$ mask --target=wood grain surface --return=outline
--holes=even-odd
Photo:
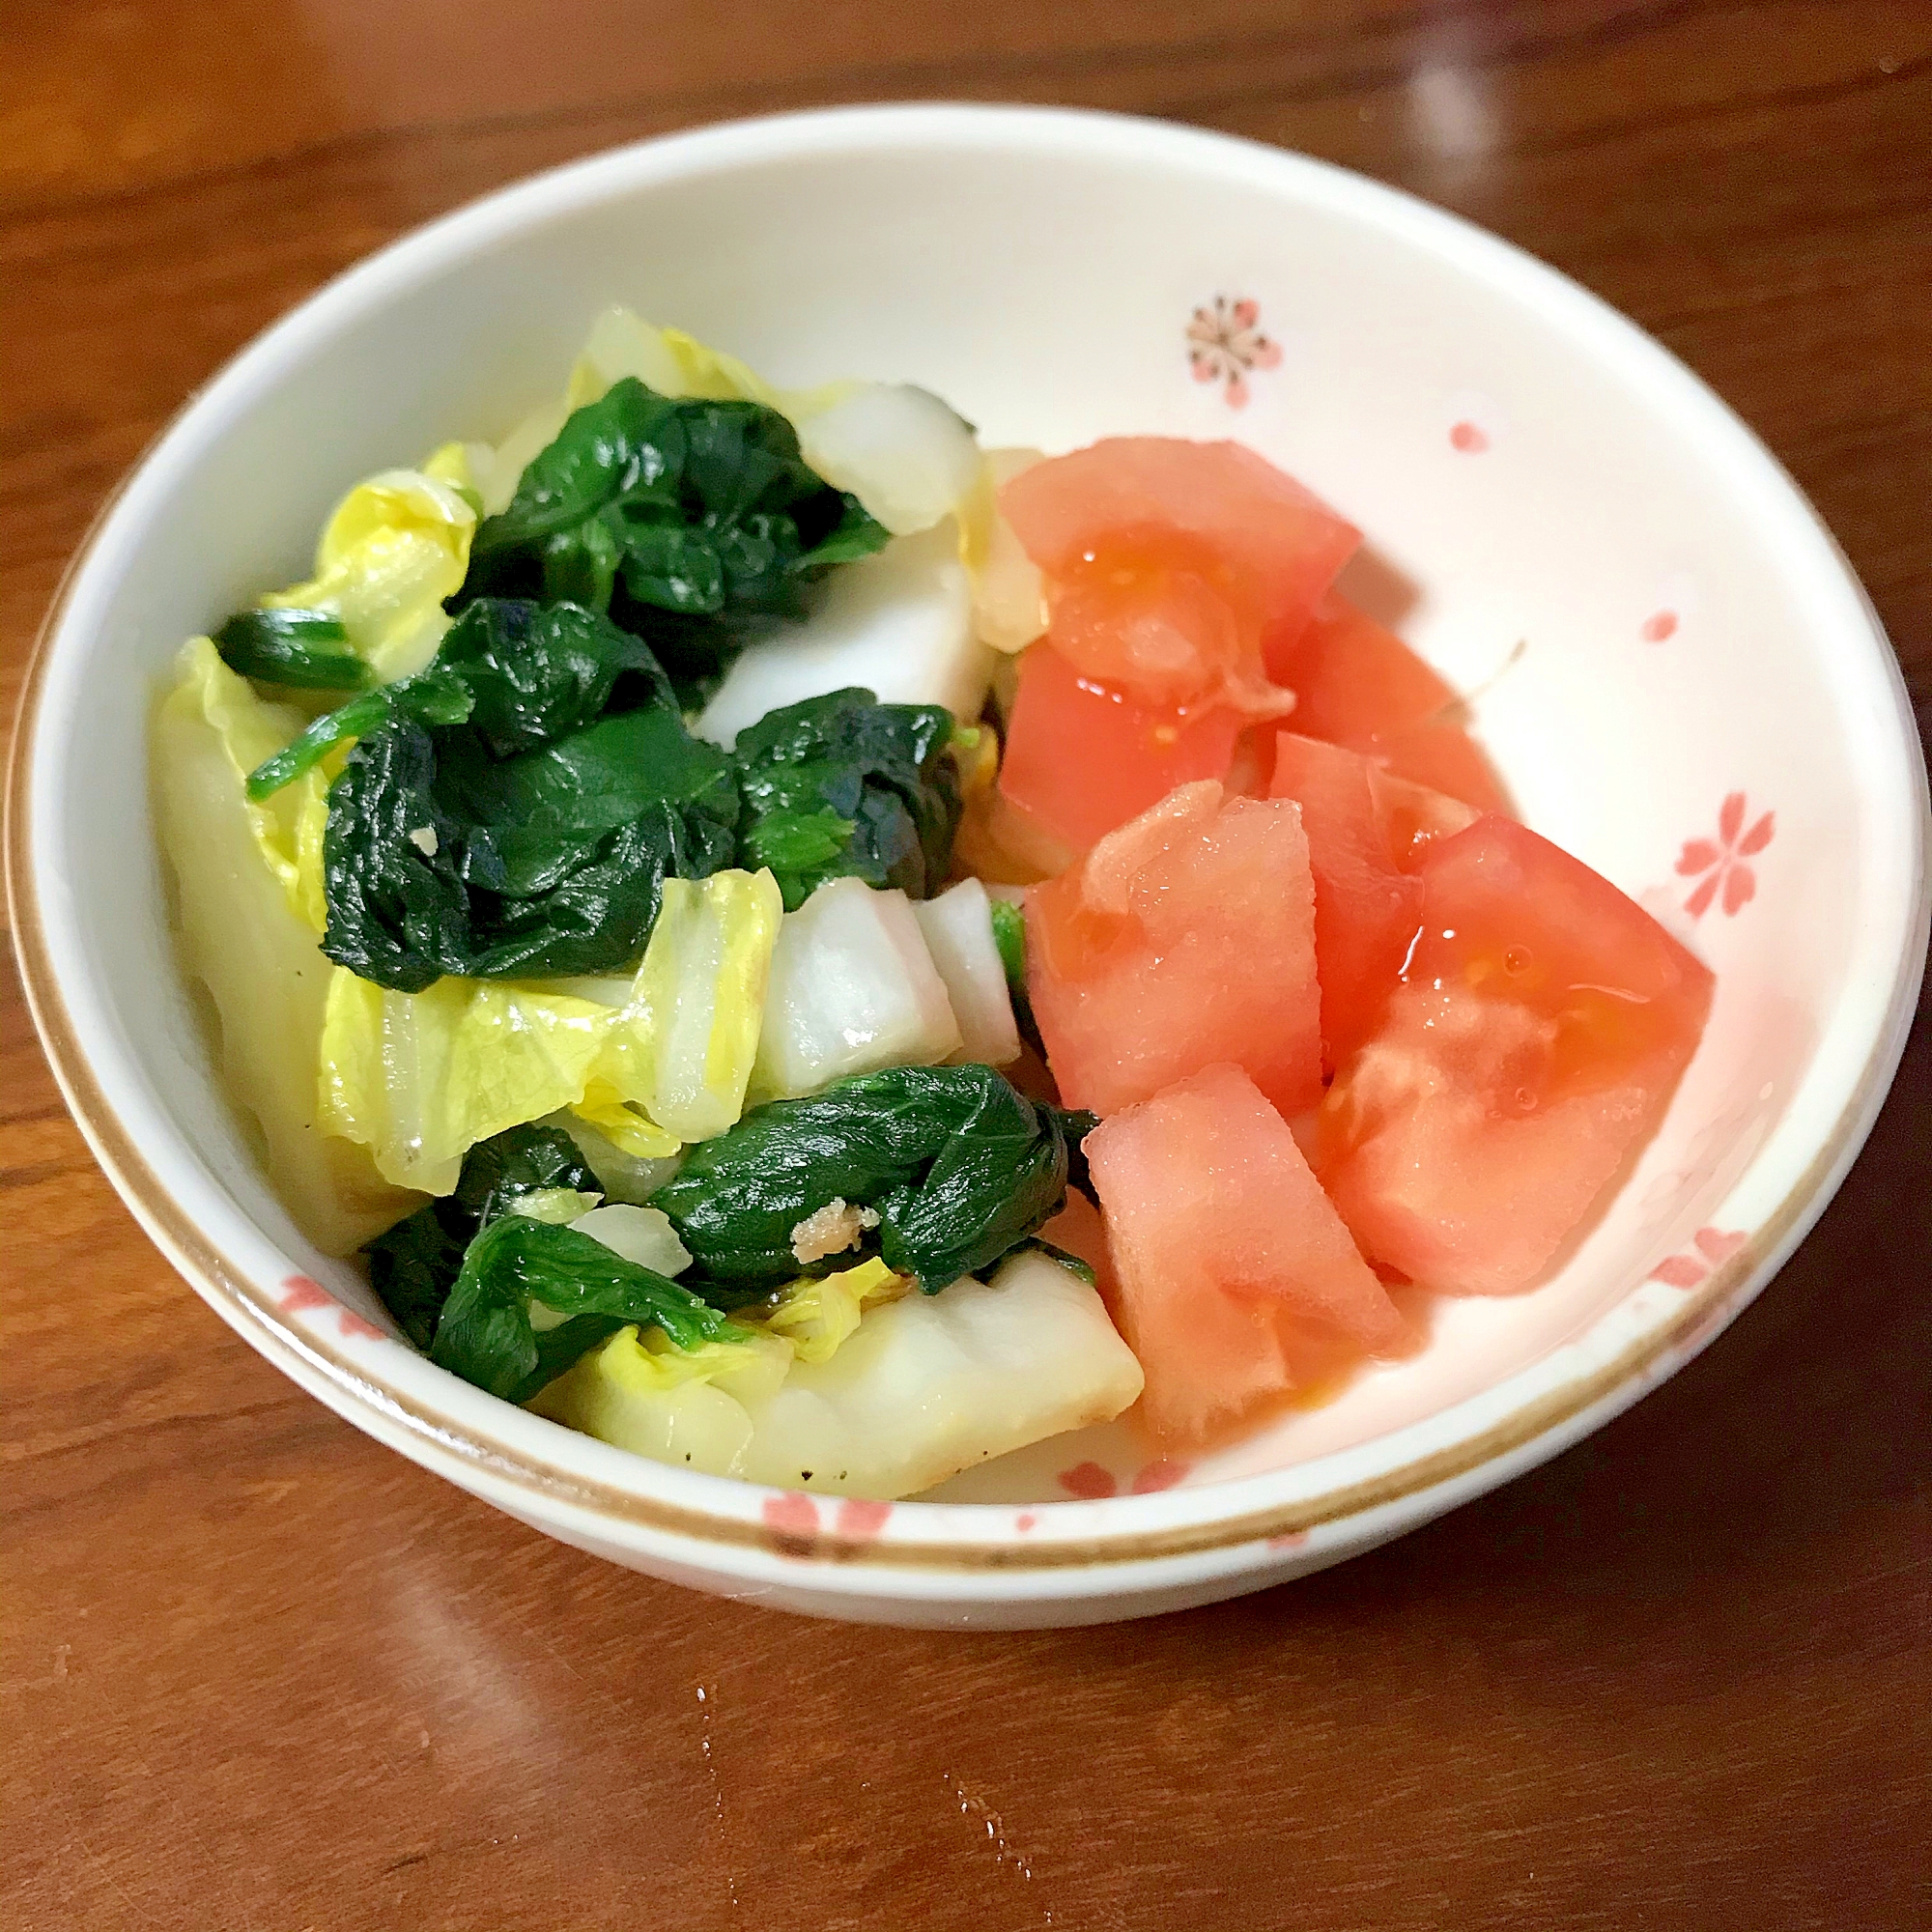
[[[1866,1155],[1784,1276],[1714,1350],[1614,1427],[1513,1487],[1366,1559],[1256,1599],[1139,1626],[1037,1635],[905,1634],[811,1624],[664,1587],[553,1545],[400,1461],[302,1396],[217,1322],[142,1239],[68,1122],[10,977],[1,1022],[0,1924],[8,1928],[1896,1928],[1932,1923],[1932,1566],[1930,1031],[1922,1025]],[[1833,525],[1898,643],[1924,721],[1932,671],[1932,7],[1897,4],[1419,0],[824,4],[463,0],[20,0],[0,10],[0,639],[10,699],[59,571],[103,494],[185,397],[255,331],[327,275],[410,225],[524,172],[624,139],[727,115],[835,100],[950,96],[1088,103],[1171,116],[1313,152],[1430,196],[1551,259],[1659,334],[1755,425]]]

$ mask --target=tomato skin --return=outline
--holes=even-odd
[[[1514,1293],[1541,1276],[1594,1208],[1627,1157],[1657,1123],[1702,1033],[1714,985],[1709,971],[1631,900],[1578,861],[1512,821],[1487,813],[1465,831],[1428,845],[1416,867],[1423,893],[1421,932],[1381,1022],[1339,1071],[1320,1116],[1315,1167],[1365,1255],[1430,1289],[1454,1293]]]
[[[1403,641],[1338,593],[1330,591],[1304,629],[1292,638],[1277,630],[1267,639],[1265,666],[1269,677],[1296,692],[1297,707],[1286,723],[1294,732],[1359,751],[1387,772],[1460,800],[1478,810],[1510,812],[1510,801],[1478,745],[1455,719],[1456,692]]]
[[[1180,1442],[1199,1442],[1291,1391],[1328,1379],[1373,1353],[1399,1353],[1413,1342],[1408,1326],[1356,1250],[1280,1116],[1238,1066],[1210,1065],[1101,1123],[1085,1144],[1104,1215],[1115,1278],[1111,1305],[1148,1378],[1139,1415],[1152,1435]]]
[[[1181,788],[1095,845],[1079,867],[1028,892],[1029,995],[1065,1103],[1109,1115],[1214,1062],[1241,1065],[1274,1104],[1290,1115],[1314,1106],[1321,1098],[1320,1001],[1316,978],[1313,880],[1298,809],[1292,802],[1225,797],[1221,785],[1208,781]]]
[[[1048,639],[1030,647],[1022,659],[998,785],[1002,796],[1046,833],[1076,852],[1150,808],[1179,784],[1227,775],[1244,721],[1236,711],[1216,706],[1193,715],[1140,703],[1078,672]]]

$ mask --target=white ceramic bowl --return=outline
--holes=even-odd
[[[122,489],[70,575],[30,678],[12,781],[8,863],[24,980],[55,1069],[99,1157],[143,1225],[215,1311],[300,1384],[376,1437],[546,1532],[656,1575],[819,1613],[911,1623],[1042,1624],[1105,1619],[1199,1603],[1293,1577],[1381,1542],[1557,1453],[1670,1375],[1758,1292],[1822,1209],[1867,1132],[1901,1051],[1925,952],[1924,770],[1893,658],[1857,582],[1807,504],[1747,430],[1661,347],[1548,268],[1425,205],[1312,160],[1171,126],[1053,111],[923,106],[814,113],[709,129],[614,152],[516,186],[406,238],[329,286],[259,339],[195,399]],[[1476,703],[1477,724],[1530,822],[1636,895],[1717,969],[1713,1022],[1665,1122],[1605,1217],[1548,1284],[1516,1299],[1444,1304],[1427,1351],[1192,1467],[1153,1461],[1120,1428],[1048,1445],[949,1486],[950,1500],[882,1506],[787,1495],[644,1462],[494,1401],[401,1345],[354,1270],[306,1247],[267,1187],[217,1089],[169,947],[147,816],[142,728],[153,681],[182,641],[264,586],[297,579],[327,508],[350,480],[460,435],[494,437],[556,387],[595,310],[615,299],[730,349],[787,384],[847,373],[915,380],[950,397],[992,441],[1067,447],[1112,432],[1241,437],[1310,483],[1367,530],[1374,554],[1347,580],[1465,690],[1525,651]]]

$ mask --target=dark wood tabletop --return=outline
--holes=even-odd
[[[1617,1424],[1514,1486],[1365,1559],[1249,1600],[1141,1625],[1023,1635],[909,1634],[811,1623],[660,1585],[546,1541],[384,1450],[298,1391],[216,1321],[136,1231],[65,1115],[10,976],[0,1019],[0,1926],[44,1928],[1833,1928],[1932,1924],[1932,1190],[1927,1183],[1932,1030],[1922,1024],[1864,1158],[1785,1273],[1712,1351]],[[59,572],[103,495],[187,394],[258,329],[335,270],[406,228],[532,168],[704,120],[827,101],[946,96],[1091,104],[1169,116],[1311,152],[1424,194],[1548,258],[1658,333],[1762,433],[1836,531],[1896,641],[1921,709],[1932,699],[1932,6],[1815,0],[1357,0],[817,5],[468,0],[25,0],[0,11],[0,640],[10,701]]]

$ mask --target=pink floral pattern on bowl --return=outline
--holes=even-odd
[[[1096,1462],[1087,1461],[1061,1471],[1057,1479],[1061,1488],[1073,1497],[1089,1500],[1104,1499],[1121,1492],[1121,1479],[1115,1472]],[[1179,1486],[1190,1475],[1192,1464],[1162,1456],[1143,1465],[1126,1484],[1127,1494],[1150,1494]]]
[[[1690,1248],[1666,1258],[1652,1270],[1649,1278],[1681,1290],[1690,1290],[1701,1284],[1715,1268],[1730,1258],[1748,1238],[1743,1232],[1705,1227],[1697,1230]]]
[[[1724,914],[1733,916],[1756,895],[1755,869],[1747,862],[1765,850],[1775,835],[1775,813],[1767,810],[1746,830],[1747,797],[1743,791],[1727,794],[1719,810],[1718,839],[1695,838],[1685,842],[1674,869],[1679,876],[1703,878],[1684,903],[1684,910],[1693,919],[1699,919],[1720,895]]]
[[[1276,368],[1283,358],[1280,345],[1261,330],[1259,304],[1251,298],[1232,299],[1217,294],[1210,304],[1196,307],[1186,331],[1190,369],[1196,382],[1222,384],[1224,400],[1233,409],[1243,409],[1250,399],[1249,372]]]
[[[344,1336],[384,1341],[390,1339],[385,1331],[341,1302],[310,1275],[293,1274],[285,1279],[277,1304],[284,1313],[323,1310],[335,1312],[339,1318],[340,1332]]]

